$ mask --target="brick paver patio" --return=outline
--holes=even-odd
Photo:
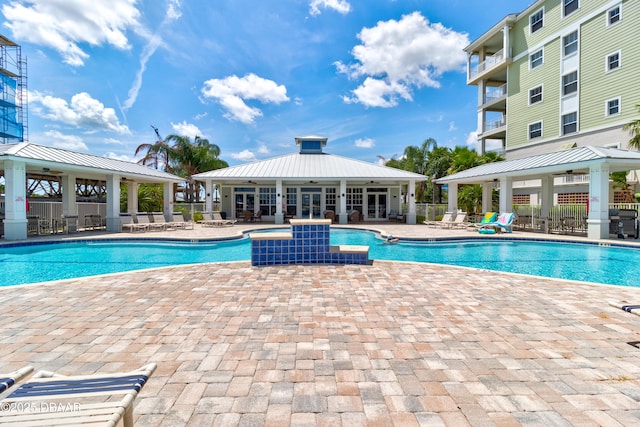
[[[611,300],[640,304],[640,289],[580,283],[435,265],[377,261],[368,266],[295,266],[254,268],[247,262],[191,265],[0,289],[3,311],[0,315],[0,370],[9,371],[27,364],[65,374],[122,371],[155,361],[159,367],[138,398],[133,417],[140,426],[279,426],[286,425],[377,426],[552,425],[607,426],[640,424],[640,350],[633,343],[640,341],[640,317],[609,306]]]

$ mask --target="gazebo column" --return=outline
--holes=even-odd
[[[26,166],[24,162],[6,161],[4,163],[5,189],[5,204],[4,237],[5,240],[22,240],[27,238],[26,198]]]
[[[500,200],[499,202],[500,212],[513,212],[513,178],[508,176],[504,176],[500,178]]]
[[[214,185],[212,180],[206,180],[205,183],[205,211],[208,212],[212,212],[213,210]]]
[[[544,221],[544,232],[549,232],[549,219],[552,206],[553,208],[554,194],[554,180],[553,176],[546,175],[541,178],[541,205],[540,220]]]
[[[339,210],[338,214],[339,218],[339,224],[348,224],[348,214],[346,211],[346,189],[347,187],[346,180],[340,180],[340,188],[338,198],[339,196]]]
[[[493,188],[493,182],[483,182],[482,185],[482,213],[490,212],[493,211],[493,202],[492,198]]]
[[[448,211],[453,212],[457,211],[458,203],[458,184],[456,183],[449,183],[447,193],[448,191]]]
[[[78,215],[77,205],[76,200],[76,176],[72,174],[68,174],[61,177],[62,196],[63,214],[65,217],[70,216],[74,216]]]
[[[173,191],[173,182],[165,182],[163,185],[163,213],[166,221],[170,221],[172,218],[174,206]]]
[[[138,189],[139,185],[135,182],[127,181],[127,195],[128,193],[127,202],[127,212],[133,215],[139,211],[138,205],[139,199],[138,196]]]
[[[589,200],[589,213],[587,222],[588,228],[587,233],[587,237],[591,239],[605,239],[609,237],[609,164],[597,164],[590,167]]]
[[[416,207],[415,198],[416,188],[416,184],[415,180],[410,180],[408,186],[409,193],[408,204],[409,211],[406,216],[406,224],[416,224]]]
[[[107,206],[106,207],[106,230],[110,232],[116,232],[120,231],[120,198],[121,192],[120,187],[121,183],[121,179],[120,175],[107,175],[106,180]]]
[[[276,182],[276,211],[274,219],[276,224],[284,224],[283,205],[283,189],[282,180],[278,179]]]

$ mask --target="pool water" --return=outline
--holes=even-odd
[[[580,244],[509,240],[480,240],[476,239],[434,242],[412,241],[388,244],[376,233],[364,231],[331,229],[331,244],[365,245],[370,247],[369,258],[375,260],[393,260],[437,263],[549,277],[628,286],[639,286],[634,266],[640,265],[640,249]],[[35,244],[11,247],[0,247],[0,285],[4,286],[72,278],[182,264],[249,260],[251,243],[247,237],[243,239],[200,243],[155,241],[83,241],[47,244]]]

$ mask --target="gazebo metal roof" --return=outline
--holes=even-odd
[[[23,143],[0,145],[0,161],[9,160],[18,160],[27,163],[27,173],[43,173],[58,174],[73,172],[89,177],[94,176],[104,176],[105,174],[116,173],[126,178],[130,178],[140,182],[177,182],[184,181],[181,177],[135,163],[66,150],[58,148],[23,142]]]
[[[242,181],[253,180],[260,181],[280,179],[294,181],[306,181],[313,180],[324,181],[344,179],[351,181],[367,181],[371,180],[389,182],[405,181],[412,180],[421,181],[428,180],[425,176],[411,172],[335,155],[325,153],[313,154],[294,153],[292,154],[201,173],[192,177],[197,180],[210,180],[219,182],[230,181]]]
[[[638,152],[604,147],[583,146],[570,149],[511,160],[491,163],[479,166],[437,179],[439,184],[454,183],[478,183],[492,181],[502,176],[519,177],[537,177],[557,173],[570,173],[581,172],[588,173],[591,165],[602,163],[608,163],[612,172],[617,171],[640,169],[640,153]]]

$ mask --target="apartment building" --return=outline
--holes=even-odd
[[[640,103],[640,45],[637,41],[640,24],[640,0],[538,0],[522,12],[508,15],[467,47],[468,61],[467,84],[478,86],[478,137],[479,151],[500,151],[509,160],[585,145],[626,149],[630,134],[622,129],[623,125],[640,116],[636,105]],[[555,179],[555,203],[582,203],[588,196],[588,175],[567,175]],[[538,180],[513,182],[513,203],[538,203]],[[634,170],[628,177],[630,186],[637,185],[637,174]],[[624,193],[613,190],[610,202],[618,201]]]

